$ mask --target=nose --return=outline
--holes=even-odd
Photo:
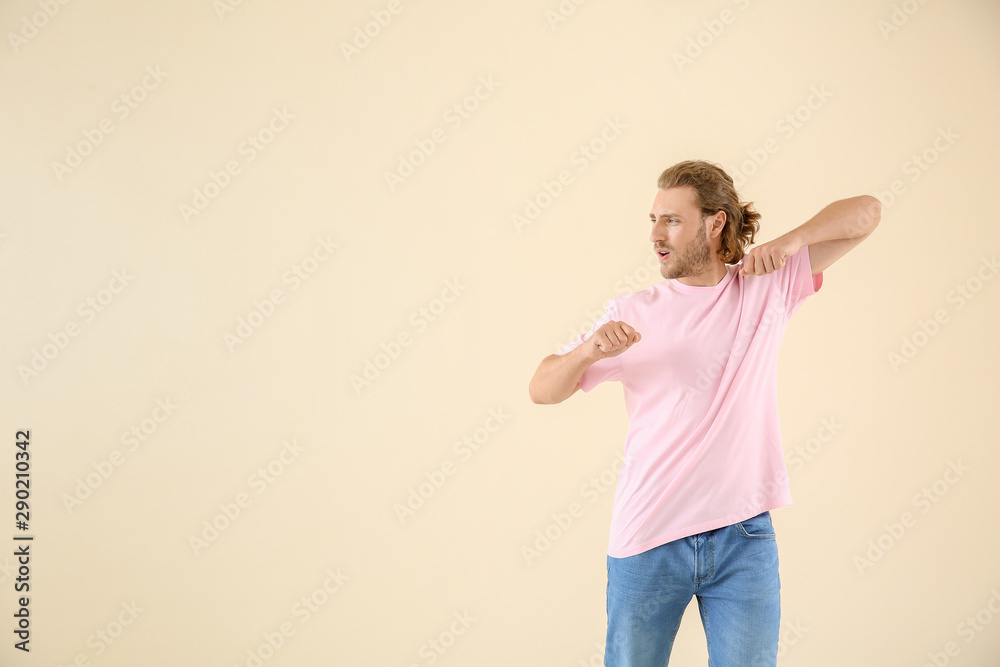
[[[655,244],[662,241],[666,238],[661,225],[652,222],[651,226],[650,241]]]

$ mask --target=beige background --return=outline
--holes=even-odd
[[[659,172],[683,158],[707,158],[727,168],[763,215],[760,243],[790,230],[836,199],[869,192],[884,199],[883,221],[872,237],[825,272],[824,286],[796,315],[786,332],[779,364],[779,406],[795,504],[773,512],[781,557],[783,665],[996,665],[1000,659],[996,330],[1000,282],[985,262],[1000,250],[995,208],[1000,9],[992,0],[802,3],[793,1],[420,3],[328,3],[190,0],[151,4],[15,0],[0,8],[3,146],[0,179],[2,501],[5,526],[1,603],[4,665],[601,665],[605,627],[605,557],[614,486],[590,498],[581,491],[591,478],[610,478],[628,426],[619,383],[555,406],[533,405],[526,388],[539,360],[588,328],[610,296],[658,282],[647,218]],[[31,654],[14,651],[14,433],[31,430]],[[680,629],[671,665],[706,664],[704,632],[693,600]],[[573,503],[583,512],[533,560],[522,552]],[[431,136],[444,140],[393,190],[384,176]],[[343,50],[374,17],[392,20],[348,59]],[[422,483],[427,499],[402,522],[396,511]],[[186,222],[180,209],[207,187],[213,198]],[[530,225],[514,225],[530,198],[545,205]],[[538,195],[565,169],[568,183],[552,201]],[[382,366],[371,384],[354,389],[368,362]],[[231,350],[241,317],[259,324]],[[121,437],[134,427],[147,433],[131,450]],[[464,102],[474,109],[458,125],[449,109]],[[71,151],[88,153],[74,169],[59,168]],[[270,317],[250,315],[277,290]],[[289,278],[296,265],[312,272],[299,285]],[[250,160],[249,135],[267,143]]]

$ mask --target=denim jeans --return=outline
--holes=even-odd
[[[684,612],[692,597],[696,596],[707,641],[710,667],[775,667],[779,640],[780,602],[777,543],[769,511],[738,523],[675,540],[632,556],[621,558],[607,557],[607,607],[608,623],[604,663],[606,667],[665,667]]]

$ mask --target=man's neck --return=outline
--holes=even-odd
[[[680,283],[690,286],[715,286],[721,282],[728,272],[727,265],[720,261],[704,273],[693,276],[685,276],[675,279]]]

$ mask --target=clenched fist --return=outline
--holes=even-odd
[[[590,352],[597,358],[605,358],[617,356],[628,349],[633,344],[639,342],[641,335],[627,323],[613,320],[602,325],[586,342],[591,348]]]

